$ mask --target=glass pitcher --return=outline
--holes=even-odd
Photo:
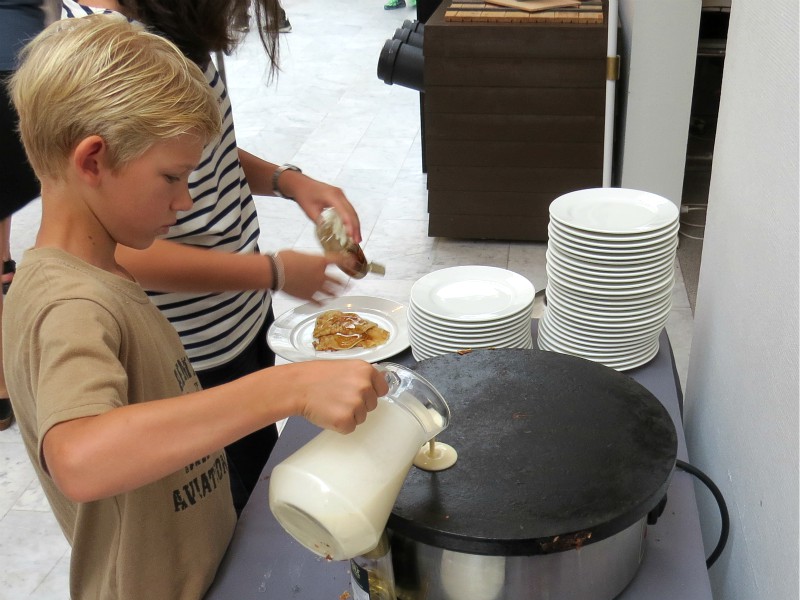
[[[378,544],[392,508],[414,458],[421,447],[447,427],[450,419],[449,407],[437,390],[424,378],[405,367],[390,363],[375,365],[385,376],[389,385],[389,394],[378,399],[377,408],[367,414],[366,420],[348,435],[326,429],[275,467],[270,477],[269,494],[270,509],[282,527],[300,543],[313,552],[328,559],[346,560],[370,551]]]

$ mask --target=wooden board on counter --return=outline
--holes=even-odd
[[[580,0],[486,0],[487,4],[500,6],[522,10],[528,12],[536,12],[560,8],[568,7],[572,8],[579,7],[581,3]]]
[[[514,0],[493,0],[489,3],[479,0],[458,0],[451,3],[444,13],[444,20],[449,22],[518,23],[566,23],[603,24],[603,10],[601,0],[590,0],[578,3],[573,7],[561,5],[557,8],[531,8],[537,3]]]

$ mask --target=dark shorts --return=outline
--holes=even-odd
[[[18,120],[7,89],[6,82],[12,72],[0,70],[0,158],[0,220],[5,219],[40,195],[40,185],[33,171],[28,163],[26,155],[18,135],[17,128]]]
[[[264,467],[278,438],[277,427],[273,424],[250,434],[225,448],[228,462],[232,494],[237,515],[241,513],[260,477]],[[275,355],[267,344],[267,331],[274,318],[271,306],[266,319],[255,339],[247,349],[229,363],[213,369],[196,372],[204,389],[223,384],[275,364]]]

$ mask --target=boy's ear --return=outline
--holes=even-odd
[[[92,185],[98,182],[103,172],[110,169],[108,162],[108,148],[105,140],[101,137],[96,135],[92,135],[80,141],[76,147],[72,155],[72,163],[77,175],[87,183]]]

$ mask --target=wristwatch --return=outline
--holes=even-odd
[[[274,196],[286,199],[294,200],[295,199],[282,193],[278,186],[278,179],[283,172],[287,170],[295,171],[302,174],[302,170],[297,166],[290,164],[283,164],[274,171],[271,181]]]

